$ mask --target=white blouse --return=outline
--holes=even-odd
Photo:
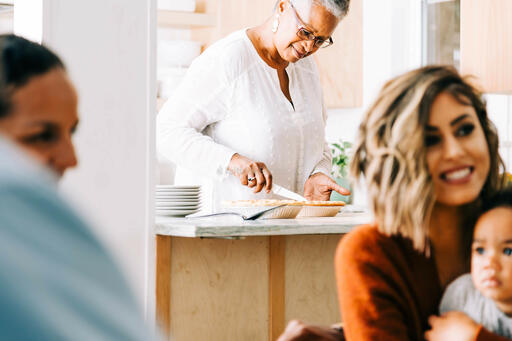
[[[206,205],[216,209],[222,200],[256,199],[273,198],[272,194],[262,193],[254,194],[251,189],[240,184],[239,178],[229,173],[226,168],[235,152],[258,162],[264,162],[272,174],[274,183],[303,194],[305,182],[312,173],[321,172],[329,175],[331,167],[331,153],[325,141],[325,126],[326,116],[317,69],[312,57],[290,64],[286,69],[289,79],[289,88],[294,107],[282,93],[277,72],[261,59],[244,29],[233,33],[212,45],[192,63],[183,81],[173,95],[164,105],[157,117],[157,146],[159,157],[178,164],[177,184],[182,173],[209,179],[211,191],[206,197]]]

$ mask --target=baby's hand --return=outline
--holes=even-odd
[[[464,313],[456,311],[452,311],[446,313],[439,317],[434,315],[429,317],[429,324],[433,328],[425,333],[425,339],[429,341],[433,341],[456,340],[461,341],[470,340],[474,340],[478,332],[479,325],[476,323]]]

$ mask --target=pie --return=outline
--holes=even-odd
[[[341,201],[304,201],[306,202],[302,202],[304,206],[344,206],[345,204],[345,202]]]
[[[272,206],[286,205],[293,206],[343,206],[346,204],[341,201],[305,201],[287,200],[265,199],[261,199],[259,200],[243,200],[223,201],[221,206],[228,207],[249,207]]]

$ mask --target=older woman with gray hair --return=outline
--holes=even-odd
[[[332,189],[346,195],[347,190],[339,186],[328,176],[331,168],[331,156],[324,135],[326,115],[318,73],[314,60],[308,57],[319,49],[333,45],[332,34],[340,21],[347,13],[350,0],[278,0],[273,15],[260,25],[235,32],[211,45],[190,67],[183,82],[164,106],[158,116],[157,144],[160,157],[171,161],[187,172],[213,179],[213,194],[210,199],[213,204],[225,200],[269,198],[273,182],[297,192],[312,200],[329,200]]]

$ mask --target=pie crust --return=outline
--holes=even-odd
[[[249,207],[272,206],[286,205],[291,206],[343,206],[346,204],[341,201],[303,201],[287,200],[265,199],[258,200],[245,200],[223,201],[221,206],[228,207]]]

